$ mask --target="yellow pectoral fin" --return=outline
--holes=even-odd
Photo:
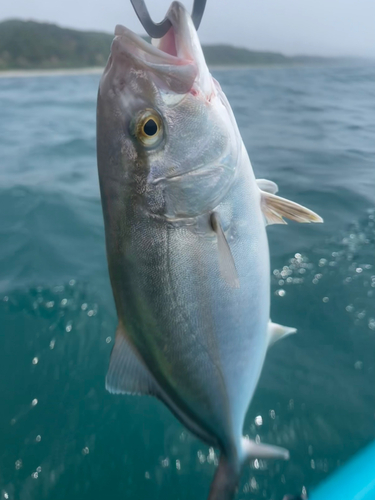
[[[261,207],[267,223],[268,225],[275,224],[287,224],[283,217],[293,220],[300,223],[322,223],[323,219],[317,214],[311,210],[296,203],[280,197],[268,192],[261,190]]]

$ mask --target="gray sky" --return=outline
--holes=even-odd
[[[341,55],[375,57],[375,0],[207,0],[207,8],[199,32],[201,41],[205,43],[214,43],[221,42],[261,50],[271,50],[291,54]],[[143,32],[129,0],[12,0],[1,2],[0,19],[15,17],[19,18],[53,22],[66,27],[113,32],[115,24],[123,24],[138,33]],[[172,0],[145,0],[155,21],[161,20]],[[186,0],[184,4],[191,8],[193,0]]]

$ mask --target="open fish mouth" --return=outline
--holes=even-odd
[[[173,2],[167,14],[172,25],[168,32],[160,39],[154,39],[149,43],[141,37],[122,25],[117,25],[115,29],[115,36],[111,50],[110,64],[117,62],[128,68],[148,70],[158,77],[157,84],[178,93],[186,93],[192,90],[194,85],[194,93],[209,96],[213,91],[212,78],[207,67],[195,27],[189,14],[180,2]]]
[[[122,25],[117,25],[115,29],[115,41],[118,40],[120,52],[124,53],[128,52],[146,63],[159,64],[167,64],[179,66],[184,65],[194,64],[193,57],[186,57],[186,53],[181,47],[177,40],[173,25],[164,37],[158,41],[154,39],[149,43],[138,35]]]

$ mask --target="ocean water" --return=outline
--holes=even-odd
[[[159,401],[146,397],[115,397],[105,392],[104,381],[117,321],[107,272],[95,153],[95,107],[99,75],[61,76],[0,79],[0,400],[0,498],[15,500],[149,500],[175,500],[206,499],[218,454],[188,433]],[[258,388],[248,413],[244,433],[288,448],[292,454],[289,462],[254,461],[244,469],[237,499],[281,500],[284,494],[307,492],[375,437],[375,64],[347,67],[305,67],[215,71],[235,113],[257,177],[272,179],[279,185],[280,195],[312,208],[325,218],[324,225],[273,226],[268,228],[272,265],[272,320],[298,328],[299,333],[275,345],[268,355]]]

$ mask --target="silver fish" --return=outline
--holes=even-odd
[[[299,222],[323,222],[320,217],[306,208],[277,196],[277,187],[272,181],[256,180],[230,106],[219,84],[209,73],[195,28],[189,15],[180,3],[174,1],[168,13],[173,28],[156,44],[152,45],[122,26],[117,26],[108,62],[100,82],[97,110],[97,154],[109,270],[119,322],[106,381],[106,388],[113,393],[154,395],[164,402],[179,420],[198,437],[221,451],[221,458],[209,494],[209,500],[228,500],[233,498],[243,465],[250,457],[288,459],[288,450],[244,439],[242,433],[245,416],[257,384],[269,345],[296,330],[270,322],[270,271],[266,224],[285,223],[283,216]]]

